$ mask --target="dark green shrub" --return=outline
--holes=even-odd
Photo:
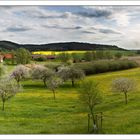
[[[109,70],[112,71],[116,71],[120,69],[120,63],[116,61],[111,61],[107,63],[109,64]]]
[[[116,60],[117,59],[120,59],[121,58],[123,54],[121,52],[117,52],[115,55]]]
[[[97,61],[93,63],[93,67],[95,71],[95,73],[100,73],[104,72],[109,71],[109,67],[108,62],[106,63],[103,61]]]
[[[128,64],[129,68],[133,68],[138,66],[139,65],[135,62],[131,63],[133,62],[128,62]]]
[[[93,68],[93,63],[89,62],[82,62],[84,63],[79,63],[75,64],[76,66],[84,71],[86,75],[90,75],[96,73],[94,67]]]
[[[76,63],[81,61],[82,59],[82,54],[77,53],[73,53],[72,52],[71,57],[73,61],[73,63]]]
[[[48,60],[44,57],[37,57],[39,58],[34,58],[35,61],[44,61]]]
[[[57,58],[61,61],[64,62],[68,62],[71,58],[71,54],[66,53],[68,52],[65,52],[58,54]]]
[[[92,61],[93,59],[93,53],[89,51],[88,51],[84,53],[84,57],[85,61]]]
[[[58,71],[58,68],[62,66],[63,65],[67,65],[64,63],[54,63],[56,62],[53,63],[49,62],[51,63],[46,63],[44,66],[51,69],[55,71]]]

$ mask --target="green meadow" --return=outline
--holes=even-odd
[[[78,91],[78,84],[74,87],[71,86],[71,83],[67,82],[58,89],[56,95],[56,100],[53,99],[53,95],[51,91],[44,87],[43,82],[37,81],[28,80],[21,82],[23,87],[22,91],[5,103],[5,111],[0,110],[0,133],[3,134],[88,134],[87,121],[87,115],[86,108],[83,107],[82,104],[78,98],[79,94]],[[96,80],[99,83],[100,89],[102,92],[102,103],[96,106],[96,111],[98,112],[103,111],[103,125],[102,134],[140,134],[140,100],[140,68],[136,68],[134,69],[126,70],[101,74],[92,75],[85,78]],[[129,104],[125,105],[124,100],[124,94],[116,94],[111,92],[111,84],[112,80],[119,77],[125,77],[132,78],[135,82],[137,88],[132,92],[128,93],[128,103]],[[0,101],[0,108],[2,103]],[[12,69],[10,66],[10,70]]]

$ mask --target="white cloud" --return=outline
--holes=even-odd
[[[78,7],[75,11],[71,8],[72,9],[68,11],[66,7],[65,10],[58,10],[55,8],[50,10],[47,5],[45,9],[40,6],[1,6],[0,9],[0,40],[9,40],[14,41],[20,43],[46,43],[53,42],[76,41],[84,42],[101,43],[105,43],[114,45],[115,44],[125,48],[140,48],[139,44],[140,44],[139,38],[140,34],[140,23],[139,25],[140,17],[139,19],[140,13],[140,6],[136,6],[131,7],[125,6],[88,6]]]

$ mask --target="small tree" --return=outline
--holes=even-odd
[[[58,72],[57,73],[60,78],[63,79],[64,82],[68,80],[69,78],[69,67],[67,66],[62,66],[58,68]]]
[[[44,86],[48,86],[46,84],[46,80],[49,79],[53,74],[54,76],[54,71],[42,65],[37,65],[33,68],[32,73],[32,78],[34,79],[38,79],[43,81],[44,85]]]
[[[95,111],[94,110],[96,105],[100,103],[101,101],[100,91],[98,85],[99,84],[92,80],[86,80],[82,82],[80,86],[79,93],[80,93],[79,98],[88,109],[89,115],[90,113],[93,121],[93,124],[97,123],[94,121],[96,121],[94,115]]]
[[[139,54],[140,54],[140,50],[137,50],[136,53]]]
[[[71,56],[73,60],[74,63],[76,63],[80,61],[81,61],[81,55],[77,53],[72,53]]]
[[[117,59],[120,59],[122,57],[122,53],[121,52],[117,52],[115,55],[116,60]]]
[[[124,94],[125,100],[125,104],[129,103],[128,102],[127,95],[127,93],[133,90],[134,88],[134,81],[132,79],[124,78],[123,77],[121,78],[115,79],[112,83],[112,91],[115,92],[119,92]]]
[[[71,55],[66,52],[62,52],[64,53],[60,53],[58,56],[58,60],[59,59],[63,62],[68,62],[69,59],[70,61]]]
[[[84,78],[85,75],[83,71],[80,69],[74,66],[70,66],[69,69],[69,78],[71,81],[73,88],[75,86],[75,82],[76,80]]]
[[[2,78],[4,79],[0,79],[0,97],[2,101],[2,110],[6,109],[5,108],[5,102],[11,98],[16,95],[16,94],[19,90],[19,86],[16,85],[18,84],[16,84],[11,80],[8,78]]]
[[[113,54],[109,51],[105,51],[104,54],[106,59],[112,59],[113,58]]]
[[[54,96],[54,100],[56,97],[55,96],[56,90],[62,83],[62,79],[61,79],[58,77],[54,75],[55,76],[51,76],[48,80],[47,78],[47,84],[48,90],[49,88],[52,92]]]
[[[88,51],[84,53],[84,59],[87,61],[92,61],[93,59],[93,53],[89,51]]]
[[[18,85],[19,85],[19,82],[24,79],[28,77],[29,77],[29,75],[30,69],[26,67],[23,65],[18,65],[13,71],[10,76],[10,77],[15,79]]]
[[[104,57],[104,51],[103,50],[99,50],[97,51],[96,52],[96,59],[103,59]]]
[[[18,48],[20,49],[17,49],[15,54],[16,56],[16,60],[17,64],[26,64],[30,63],[31,59],[31,54],[27,49],[23,48]]]
[[[15,63],[15,62],[16,58],[15,60],[16,56],[15,58],[16,53],[13,49],[11,52],[12,57],[11,62],[12,65],[16,64]]]
[[[83,71],[77,67],[72,65],[72,66],[61,67],[58,72],[58,75],[65,81],[70,79],[73,87],[74,87],[75,83],[76,80],[84,78],[85,75]]]

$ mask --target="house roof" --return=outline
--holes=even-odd
[[[49,59],[55,59],[57,57],[53,55],[47,55],[46,58]]]
[[[13,58],[13,55],[11,54],[4,54],[4,56],[3,54],[4,58],[11,59]]]

